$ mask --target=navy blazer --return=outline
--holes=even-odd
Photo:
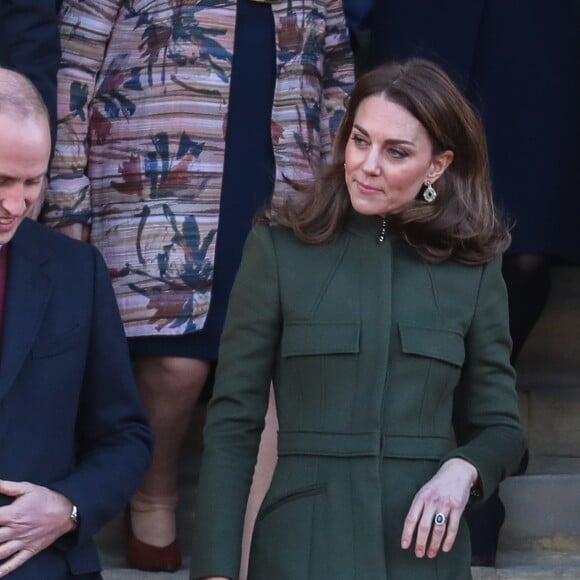
[[[90,245],[70,239],[30,220],[24,220],[9,245],[4,327],[0,367],[0,479],[32,482],[62,493],[79,507],[80,521],[76,532],[63,537],[13,573],[10,580],[57,580],[100,571],[100,564],[93,536],[111,518],[120,511],[140,482],[150,461],[152,440],[135,386],[122,325],[106,268],[100,254]],[[0,494],[0,505],[7,505],[12,499]]]
[[[56,98],[57,72],[60,59],[60,47],[58,29],[58,13],[61,1],[55,0],[0,0],[0,65],[13,69],[23,74],[32,81],[41,94],[49,111],[53,146],[56,136],[56,119],[57,113]]]

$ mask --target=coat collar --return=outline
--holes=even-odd
[[[26,219],[19,227],[14,237],[10,242],[6,286],[4,325],[2,347],[0,358],[0,400],[4,397],[14,383],[35,339],[48,301],[50,285],[50,278],[47,273],[48,253],[39,231],[44,227]]]
[[[376,215],[364,215],[357,212],[350,206],[347,216],[345,229],[358,236],[374,239],[380,243],[390,236],[388,218],[383,218]],[[381,234],[383,234],[383,238],[381,241]]]

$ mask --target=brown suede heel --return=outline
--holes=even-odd
[[[182,560],[180,550],[176,541],[164,547],[159,547],[151,545],[141,541],[134,535],[131,524],[130,508],[127,505],[124,515],[124,524],[127,541],[126,556],[129,567],[145,571],[164,572],[174,572],[180,569]]]

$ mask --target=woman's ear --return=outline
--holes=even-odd
[[[437,181],[453,161],[454,155],[453,151],[447,150],[433,156],[426,179],[433,183]]]

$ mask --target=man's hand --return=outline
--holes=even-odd
[[[55,542],[58,538],[73,529],[74,523],[70,517],[73,505],[66,497],[61,494],[40,486],[25,482],[0,481],[0,494],[15,498],[11,504],[0,508],[0,561],[5,560],[0,566],[0,578],[4,577],[12,572],[32,557]]]
[[[462,515],[468,501],[471,488],[479,478],[476,468],[470,463],[460,458],[452,458],[443,463],[439,470],[419,491],[415,496],[406,518],[401,539],[401,548],[406,549],[411,548],[415,536],[414,552],[419,559],[426,555],[430,558],[434,558],[442,548],[443,552],[449,552],[452,548],[458,531]],[[435,525],[434,521],[436,514],[444,514],[442,525]]]

